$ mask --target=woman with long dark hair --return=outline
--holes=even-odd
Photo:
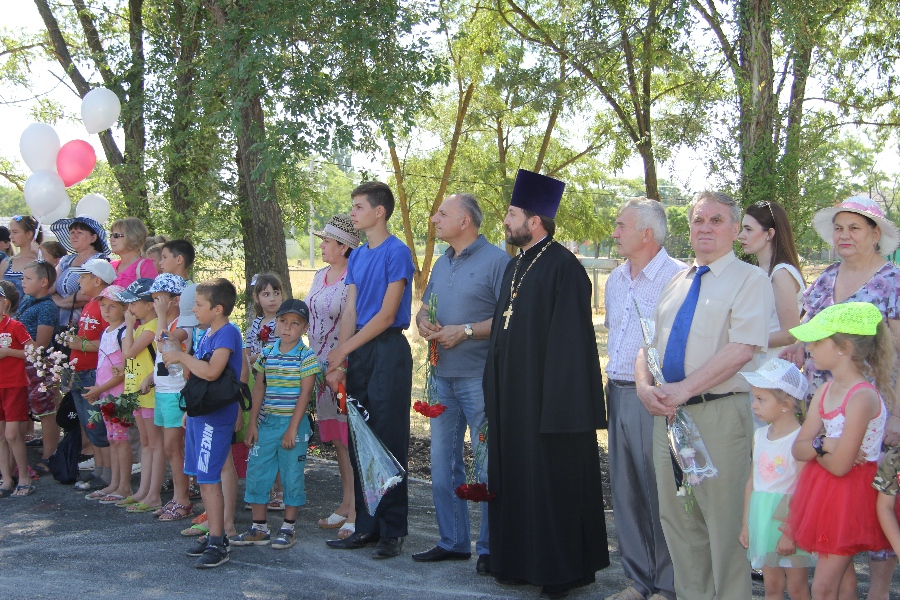
[[[799,258],[795,245],[793,233],[788,216],[784,208],[774,201],[764,201],[747,207],[738,239],[746,253],[756,257],[759,267],[769,275],[775,293],[775,303],[779,326],[770,333],[769,341],[770,355],[777,356],[781,348],[797,341],[788,331],[800,324],[800,300],[806,285],[800,270]]]

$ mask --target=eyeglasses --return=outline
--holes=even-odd
[[[110,232],[110,237],[117,239],[126,237],[125,234],[120,233],[116,232]]]

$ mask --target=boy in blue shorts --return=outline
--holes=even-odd
[[[369,412],[368,426],[406,470],[409,446],[412,363],[410,346],[402,331],[409,327],[411,319],[411,283],[414,271],[410,250],[403,242],[388,232],[387,224],[395,205],[393,194],[387,184],[380,182],[362,183],[351,194],[353,205],[350,216],[355,228],[366,233],[368,243],[352,251],[348,263],[346,281],[348,287],[346,305],[342,314],[338,346],[331,350],[325,363],[327,383],[333,390],[346,381],[346,393],[361,403]],[[372,555],[376,560],[399,556],[408,528],[408,488],[406,479],[383,495],[374,516],[361,509],[366,506],[357,465],[352,453],[354,468],[354,483],[357,512],[354,533],[347,538],[327,541],[328,547],[351,550],[376,545]]]
[[[236,402],[209,414],[196,417],[185,417],[185,450],[184,473],[196,477],[206,511],[209,531],[206,548],[194,564],[195,568],[213,568],[228,562],[228,550],[224,530],[224,499],[222,489],[221,473],[226,462],[231,460],[231,447],[232,435],[243,422],[240,403]],[[164,364],[181,363],[191,376],[213,381],[219,378],[228,364],[236,373],[240,373],[242,357],[242,337],[239,329],[228,320],[238,296],[234,285],[224,278],[216,278],[197,284],[193,312],[200,325],[208,325],[207,332],[199,342],[194,357],[180,350],[162,353]]]
[[[306,412],[320,368],[315,353],[302,342],[302,336],[308,329],[309,312],[305,302],[295,299],[283,301],[276,314],[277,331],[280,338],[272,347],[263,350],[253,367],[257,373],[252,396],[252,407],[244,443],[251,449],[247,471],[245,501],[252,506],[253,524],[248,531],[232,539],[231,544],[235,546],[266,545],[271,540],[266,518],[269,495],[277,473],[281,474],[285,507],[284,522],[271,545],[273,549],[288,549],[296,543],[294,529],[299,507],[305,504],[304,468],[311,429]]]

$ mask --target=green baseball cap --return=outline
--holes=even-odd
[[[813,317],[809,322],[790,329],[790,333],[799,340],[805,342],[811,342],[824,339],[836,333],[872,336],[876,334],[878,325],[884,318],[880,310],[873,304],[866,302],[848,302],[829,306]]]

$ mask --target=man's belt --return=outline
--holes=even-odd
[[[635,382],[626,380],[609,379],[609,382],[617,387],[622,388],[635,388],[636,386]]]
[[[729,393],[716,394],[706,393],[691,397],[683,404],[686,406],[694,405],[708,402],[734,395],[736,392],[727,392]]]

